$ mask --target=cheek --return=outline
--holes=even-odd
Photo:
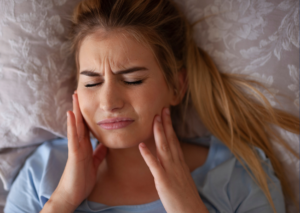
[[[96,100],[88,94],[81,94],[80,96],[78,95],[79,104],[81,113],[84,118],[88,123],[92,122],[92,120],[91,120],[93,116],[92,111],[93,113],[94,108],[96,108],[97,103],[95,101],[91,102],[90,100]]]
[[[140,93],[132,97],[135,103],[133,107],[134,107],[138,114],[141,115],[141,119],[145,122],[152,124],[155,115],[160,115],[163,108],[169,106],[170,100],[168,90],[166,86],[165,87],[160,84],[152,84],[149,88],[145,87],[144,89],[145,90]]]

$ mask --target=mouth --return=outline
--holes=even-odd
[[[134,120],[129,118],[111,118],[113,119],[108,119],[102,120],[102,121],[97,123],[100,127],[106,130],[110,130],[123,128],[129,125],[134,122]]]

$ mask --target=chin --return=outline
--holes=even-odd
[[[111,135],[104,135],[98,136],[100,137],[95,136],[98,140],[100,143],[104,144],[107,148],[116,149],[120,149],[131,148],[136,146],[140,143],[136,138],[128,137],[120,135],[112,134],[114,135],[109,134]]]
[[[139,145],[137,144],[132,145],[126,144],[105,144],[106,147],[110,149],[126,149],[136,147]]]
[[[139,142],[134,142],[128,143],[128,141],[118,141],[114,142],[108,141],[110,142],[104,141],[103,143],[107,148],[114,149],[124,149],[136,147],[139,145]]]
[[[154,139],[152,135],[144,137],[141,137],[137,135],[131,134],[120,134],[112,133],[114,134],[106,135],[101,135],[100,137],[96,137],[99,141],[100,142],[104,144],[107,148],[116,149],[123,149],[137,147],[141,142],[145,142],[152,138]]]

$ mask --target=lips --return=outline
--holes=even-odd
[[[99,122],[97,124],[104,129],[108,130],[117,129],[123,128],[131,124],[134,120],[130,118],[112,118],[110,119],[106,119]]]

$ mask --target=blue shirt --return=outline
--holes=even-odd
[[[263,192],[250,176],[244,168],[225,145],[212,135],[208,140],[209,148],[208,156],[205,163],[190,173],[196,185],[201,198],[210,213],[271,213],[273,211],[268,201]],[[68,150],[66,138],[58,138],[58,139],[47,141],[40,145],[36,150],[26,161],[15,180],[9,193],[4,211],[6,213],[22,213],[27,212],[33,213],[41,211],[41,210],[56,188],[62,175],[67,160]],[[166,212],[160,200],[145,204],[139,205],[108,206],[103,204],[92,202],[85,199],[75,211],[76,212],[127,213],[133,212],[146,213],[162,213]],[[285,204],[280,182],[275,175],[269,160],[261,149],[256,148],[262,160],[264,169],[271,179],[269,183],[269,188],[277,213],[285,213]],[[187,141],[193,143],[203,144],[204,140],[201,137]],[[92,139],[91,142],[94,150],[98,140]]]

